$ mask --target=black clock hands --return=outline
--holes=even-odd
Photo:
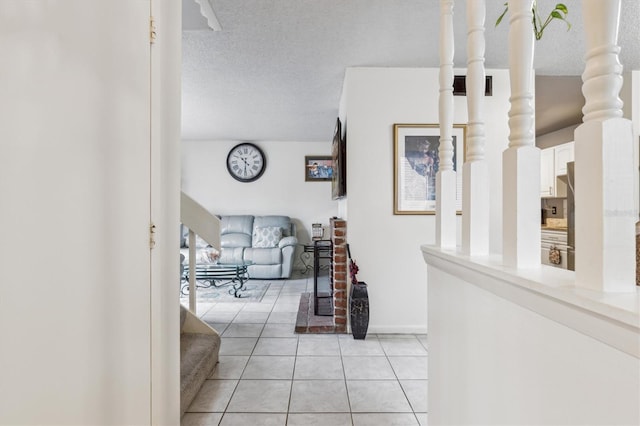
[[[248,163],[245,157],[241,157],[241,158],[244,163],[244,175],[246,178],[247,174],[247,171]]]

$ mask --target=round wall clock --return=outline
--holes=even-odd
[[[260,148],[253,144],[244,142],[237,145],[231,149],[227,157],[227,168],[232,177],[241,182],[251,182],[256,180],[264,173],[266,166],[266,157]]]

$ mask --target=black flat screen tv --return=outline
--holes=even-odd
[[[332,185],[332,199],[336,200],[346,196],[346,139],[343,135],[341,121],[337,117],[332,144],[332,160],[333,164]]]

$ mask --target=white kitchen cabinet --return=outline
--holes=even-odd
[[[554,164],[555,153],[553,148],[550,148],[541,150],[541,164],[540,197],[555,197],[555,162]]]
[[[543,228],[541,231],[541,262],[542,264],[556,267],[564,269],[568,269],[568,257],[567,252],[568,248],[567,243],[567,231],[552,229],[547,229]],[[551,255],[555,251],[556,256]]]
[[[556,178],[567,174],[567,163],[574,160],[574,142],[569,142],[557,146],[541,150],[541,183],[540,196],[544,198],[547,197],[566,197],[566,183]]]
[[[555,159],[555,175],[558,176],[567,174],[567,163],[573,161],[574,161],[574,142],[570,142],[554,147]]]

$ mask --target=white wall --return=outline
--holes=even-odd
[[[345,100],[347,137],[347,226],[352,255],[360,267],[359,279],[368,283],[371,311],[369,330],[373,332],[425,332],[427,328],[427,288],[425,284],[426,268],[419,249],[420,244],[435,244],[435,217],[422,215],[393,215],[393,123],[438,123],[438,69],[365,68],[349,68],[346,73]],[[509,78],[506,70],[488,70],[486,75],[493,75],[493,96],[485,98],[487,153],[490,173],[491,225],[491,251],[501,252],[501,156],[508,143]],[[467,120],[466,97],[454,97],[455,111],[454,122],[465,124]],[[458,69],[455,74],[465,74]]]
[[[156,244],[151,253],[151,367],[151,425],[174,425],[180,422],[180,335],[179,305],[176,301],[176,278],[179,274],[179,264],[175,262],[179,236],[175,231],[179,224],[180,194],[180,156],[181,60],[181,20],[182,4],[173,0],[153,1],[153,14],[157,28],[162,28],[162,37],[158,37],[153,45],[152,64],[152,110],[151,123],[152,127],[151,208],[151,220],[156,226]]]
[[[131,425],[151,424],[152,374],[152,339],[162,336],[175,353],[165,355],[156,366],[178,360],[177,336],[164,336],[158,326],[172,325],[177,332],[177,298],[174,310],[176,316],[160,325],[152,324],[149,234],[151,157],[150,94],[149,0],[96,2],[71,0],[62,2],[9,2],[3,3],[0,18],[0,45],[4,56],[0,72],[0,190],[2,197],[0,246],[0,424]],[[171,400],[172,418],[155,417],[157,424],[176,423],[178,402]],[[179,40],[174,20],[168,36]],[[170,73],[166,82],[175,86],[177,74]],[[176,375],[162,384],[177,386]],[[174,171],[177,159],[166,161]],[[160,223],[171,222],[171,212]],[[176,122],[175,114],[162,115]],[[166,390],[175,397],[177,388]],[[169,210],[177,211],[170,201]]]
[[[574,132],[578,125],[572,125],[556,131],[544,134],[544,135],[536,137],[536,146],[541,149],[543,149],[551,147],[565,143],[575,141]]]
[[[240,183],[231,177],[226,168],[226,158],[230,149],[239,142],[233,141],[182,141],[182,190],[210,211],[216,215],[245,214],[264,215],[273,214],[290,216],[296,223],[300,242],[310,242],[311,223],[321,223],[328,226],[330,218],[336,216],[338,203],[331,199],[331,182],[305,182],[305,155],[331,155],[331,142],[253,142],[265,152],[268,167],[260,179],[250,183]],[[327,230],[324,237],[330,237]]]
[[[429,346],[429,425],[488,425],[492,424],[525,425],[636,425],[640,423],[640,363],[637,358],[495,295],[488,291],[436,267],[429,266]],[[553,311],[558,315],[569,309],[560,303]],[[594,323],[581,316],[583,322]],[[487,277],[477,275],[480,281]],[[546,306],[538,302],[538,308]]]

